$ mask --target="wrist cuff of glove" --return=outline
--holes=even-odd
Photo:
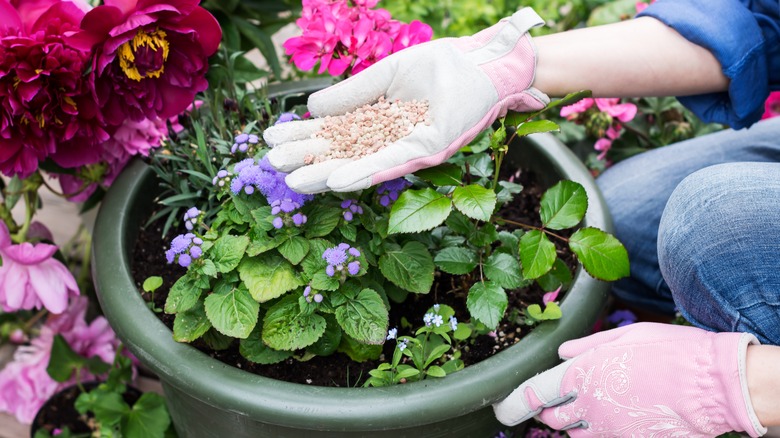
[[[750,345],[761,345],[756,337],[751,334],[745,333],[741,333],[738,342],[737,347],[738,369],[741,397],[744,404],[744,410],[745,414],[744,418],[740,418],[740,424],[747,433],[752,437],[758,437],[767,433],[767,428],[761,424],[754,410],[749,391],[746,370],[747,347]]]

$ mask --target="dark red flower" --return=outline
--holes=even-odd
[[[95,51],[91,79],[94,83],[95,95],[109,124],[118,125],[128,116],[135,120],[171,117],[185,110],[192,102],[195,94],[206,89],[205,75],[208,65],[208,57],[215,53],[221,40],[221,30],[215,18],[198,4],[198,0],[106,0],[105,4],[90,11],[82,21],[81,28],[85,31],[76,38],[93,45]]]

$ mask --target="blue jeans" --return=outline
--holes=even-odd
[[[627,248],[631,264],[631,276],[613,284],[613,293],[622,300],[649,311],[671,314],[677,309],[693,324],[714,331],[737,331],[754,333],[763,343],[780,344],[780,118],[763,121],[746,130],[720,132],[644,153],[614,165],[597,179],[612,214],[617,236]]]

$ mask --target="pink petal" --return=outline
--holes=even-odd
[[[558,295],[561,290],[562,286],[560,286],[555,290],[544,294],[542,300],[544,304],[555,301]]]
[[[0,270],[4,271],[4,281],[1,285],[5,293],[4,311],[16,311],[22,309],[28,290],[28,274],[26,270],[16,263],[4,260],[4,265]]]
[[[57,260],[49,260],[48,262],[30,268],[30,282],[34,291],[46,309],[55,314],[64,312],[68,304],[69,291],[73,291],[77,293],[78,288],[72,274]]]
[[[0,221],[0,250],[1,250],[8,246],[12,244],[10,233],[6,224],[2,221]]]
[[[57,247],[53,245],[41,243],[34,245],[28,242],[24,242],[16,245],[12,245],[4,249],[5,258],[12,260],[17,263],[24,265],[36,265],[48,259],[57,251]]]

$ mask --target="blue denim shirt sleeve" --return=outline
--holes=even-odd
[[[705,121],[726,124],[736,129],[744,128],[759,120],[763,112],[763,104],[770,90],[780,88],[780,0],[658,0],[638,15],[653,17],[672,27],[688,40],[711,51],[722,66],[724,74],[730,79],[729,91],[702,95],[679,97],[680,101]]]

